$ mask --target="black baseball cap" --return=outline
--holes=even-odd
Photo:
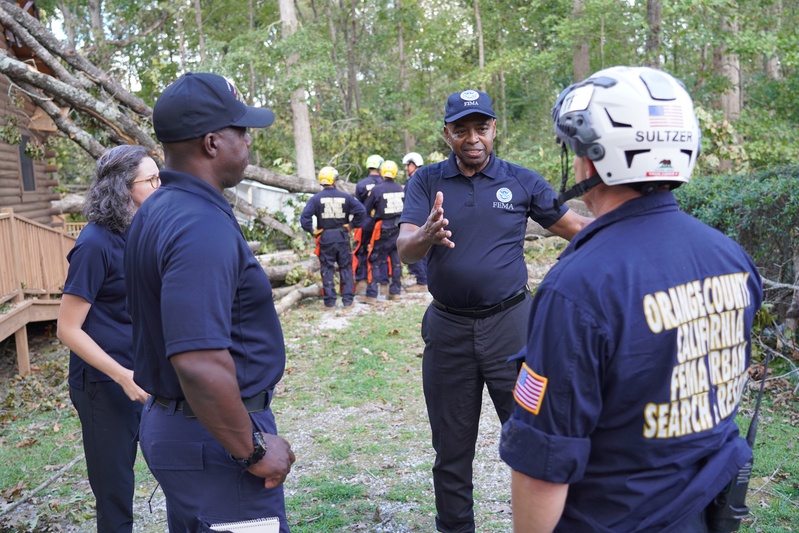
[[[477,90],[470,89],[455,93],[449,96],[445,109],[445,123],[450,123],[470,114],[475,113],[480,113],[496,119],[492,106],[491,99],[488,94]]]
[[[202,137],[208,133],[232,126],[251,128],[262,128],[270,126],[274,120],[274,113],[271,109],[248,106],[241,101],[235,85],[224,77],[209,73],[194,73],[188,72],[167,87],[158,99],[153,110],[153,124],[157,140],[167,143],[183,141]]]

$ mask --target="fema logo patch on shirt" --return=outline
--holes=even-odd
[[[496,191],[496,195],[497,201],[492,202],[492,207],[496,209],[502,209],[508,211],[514,211],[513,203],[511,201],[513,196],[511,190],[507,188],[503,187]]]
[[[512,192],[507,188],[503,187],[498,190],[496,194],[497,199],[501,202],[506,203],[512,201]]]

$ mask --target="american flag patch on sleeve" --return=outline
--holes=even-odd
[[[513,394],[517,402],[521,407],[530,412],[537,415],[539,412],[546,389],[548,379],[538,375],[529,368],[526,363],[523,363],[522,368],[517,379]]]

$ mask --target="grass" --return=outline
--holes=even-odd
[[[287,346],[287,368],[273,404],[281,433],[291,442],[298,459],[285,485],[288,516],[294,533],[345,532],[432,532],[435,514],[431,474],[433,455],[421,386],[421,353],[420,324],[426,302],[417,295],[390,306],[323,313],[319,300],[309,300],[281,317]],[[0,496],[10,503],[23,497],[82,454],[79,421],[67,397],[66,377],[67,351],[31,327],[30,337],[47,339],[32,349],[33,373],[24,379],[14,375],[13,339],[0,344]],[[769,380],[760,422],[748,502],[753,514],[740,530],[748,532],[799,531],[799,406],[794,391],[796,376]],[[86,532],[93,531],[93,499],[86,480],[84,464],[81,460],[11,513],[0,515],[0,531]],[[498,423],[489,402],[485,402],[475,465],[475,489],[478,530],[485,533],[510,532],[509,474],[497,455]],[[163,498],[142,460],[137,463],[137,533],[165,532]],[[756,388],[749,387],[738,419],[743,428],[751,417]],[[790,365],[776,366],[772,377],[791,370]],[[153,515],[147,508],[153,491]]]

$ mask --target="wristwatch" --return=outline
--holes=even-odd
[[[250,456],[244,459],[238,459],[231,455],[231,458],[241,465],[245,469],[259,462],[267,453],[267,445],[262,434],[258,431],[253,432],[253,442],[254,448]]]

